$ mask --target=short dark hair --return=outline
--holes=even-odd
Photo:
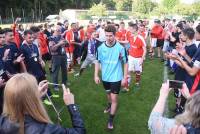
[[[145,25],[143,24],[138,25],[141,27],[145,27]]]
[[[175,26],[181,29],[182,31],[183,29],[183,23],[179,23]]]
[[[8,32],[12,32],[14,31],[10,28],[4,28],[4,33],[7,34]]]
[[[28,35],[29,33],[30,35],[33,34],[32,30],[25,30],[24,32],[24,36]]]
[[[112,32],[115,36],[116,30],[116,29],[114,25],[112,24],[108,24],[105,28],[105,32]]]
[[[200,24],[198,24],[197,28],[196,26],[196,30],[199,34],[200,32]]]
[[[125,24],[122,20],[120,23],[121,26],[121,24],[125,25]]]
[[[72,24],[71,22],[71,26],[75,24],[77,24],[73,22]]]
[[[155,19],[154,22],[154,23],[161,24],[161,21],[159,19]]]
[[[34,33],[36,33],[40,31],[40,28],[37,26],[33,26],[29,29]]]
[[[195,30],[194,32],[193,28],[186,28],[182,30],[182,33],[186,36],[191,40],[194,39],[195,34]]]
[[[64,25],[60,22],[58,22],[57,25],[62,26]]]
[[[137,31],[138,29],[138,25],[134,23],[130,23],[129,26],[136,29]]]
[[[109,21],[106,22],[107,26],[108,25],[112,23]]]
[[[5,33],[3,29],[0,29],[0,34],[4,34]]]
[[[98,22],[102,22],[102,19],[99,19]]]
[[[140,23],[143,23],[143,20],[139,20]]]
[[[129,23],[128,21],[128,26],[130,26],[134,23],[131,21]]]
[[[115,27],[116,25],[119,29],[119,24],[115,24]]]
[[[184,24],[186,24],[186,21],[184,20],[181,22]]]

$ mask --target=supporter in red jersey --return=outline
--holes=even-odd
[[[139,26],[139,30],[138,34],[142,36],[146,41],[148,34],[148,33],[145,28],[145,26],[146,25],[142,24],[140,25]]]
[[[126,40],[126,36],[127,30],[125,28],[125,23],[124,22],[120,22],[120,26],[119,31],[121,34],[121,40],[124,41]]]
[[[163,26],[162,28],[160,20],[155,20],[154,23],[155,23],[153,27],[152,26],[151,35],[151,47],[150,54],[151,52],[153,57],[154,53],[154,48],[156,48],[157,46],[158,50],[158,57],[161,57],[161,52],[160,54],[161,48],[162,47],[164,43],[163,30]]]
[[[120,23],[120,28],[118,32],[119,32],[118,35],[120,38],[121,39],[117,41],[122,44],[126,49],[127,51],[129,49],[130,45],[129,41],[128,40],[129,36],[130,38],[131,32],[130,31],[125,29],[125,25],[123,21]]]
[[[74,46],[74,42],[73,44],[74,40],[74,32],[76,29],[76,23],[72,23],[71,25],[71,29],[68,31],[66,33],[65,39],[68,41],[69,45],[69,47],[66,47],[67,57],[69,57],[68,62],[67,66],[68,64],[68,71],[71,71],[72,70],[73,62],[73,58]]]
[[[21,20],[20,18],[16,18],[16,19],[15,23],[14,23],[12,28],[14,37],[14,40],[16,44],[17,48],[19,48],[22,42],[22,37],[18,31],[17,30],[17,22]]]
[[[42,59],[46,61],[49,60],[50,60],[50,56],[48,48],[47,39],[46,35],[42,32],[39,32],[38,36],[38,40],[40,47],[39,48],[41,49],[39,49],[41,56],[42,54]]]
[[[128,39],[128,40],[130,44],[129,54],[128,59],[128,66],[129,64],[128,71],[129,71],[128,82],[130,85],[131,78],[130,73],[133,72],[135,73],[136,79],[136,83],[135,83],[137,88],[139,87],[140,83],[141,76],[142,70],[142,66],[144,59],[145,61],[146,49],[146,44],[143,37],[142,36],[138,34],[138,28],[137,24],[132,24],[134,23],[130,24],[130,29],[131,35]]]
[[[115,24],[116,31],[115,38],[119,41],[123,40],[122,39],[122,35],[120,31],[119,30],[119,24]]]

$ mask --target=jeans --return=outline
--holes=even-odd
[[[58,83],[58,77],[60,68],[61,68],[62,80],[62,84],[65,84],[66,86],[67,78],[67,59],[66,55],[64,56],[52,56],[52,75],[53,83],[59,84]],[[56,88],[59,86],[54,86],[54,88]]]

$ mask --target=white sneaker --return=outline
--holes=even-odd
[[[73,76],[76,77],[81,76],[79,75],[81,74],[77,73]]]

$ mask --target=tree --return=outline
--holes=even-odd
[[[130,11],[132,2],[132,0],[113,0],[115,3],[115,7],[117,11],[125,11],[123,10],[127,11]]]
[[[87,9],[91,7],[94,3],[98,3],[101,1],[99,0],[0,0],[0,14],[3,19],[10,19],[11,17],[11,9],[12,7],[14,17],[22,17],[24,12],[25,17],[30,19],[33,15],[33,11],[34,13],[35,18],[40,18],[42,12],[42,16],[47,16],[50,14],[58,14],[59,10],[62,9],[62,10],[70,8],[79,8],[77,9],[87,8]]]
[[[181,15],[191,15],[193,12],[192,5],[185,4],[181,3],[183,4],[179,4],[175,5],[172,11],[173,11],[173,13]]]
[[[196,14],[200,16],[200,1],[196,1],[198,2],[193,3],[192,7],[195,11]]]
[[[156,5],[155,3],[154,3],[150,0],[133,0],[132,3],[132,10],[133,12],[137,12],[141,13],[146,14],[150,13]]]
[[[122,11],[124,8],[124,2],[123,1],[119,1],[117,2],[115,8],[116,6],[117,11]]]
[[[107,9],[112,10],[116,9],[115,8],[115,4],[114,0],[101,0],[100,4],[101,3],[105,5]]]
[[[106,6],[106,5],[101,3],[99,4],[95,4],[90,8],[89,13],[90,15],[97,16],[101,17],[106,15],[106,9],[107,11]]]
[[[173,9],[178,3],[179,5],[179,0],[162,0],[162,3],[163,7],[167,8],[169,10]]]
[[[152,14],[159,15],[157,16],[167,15],[169,12],[170,11],[166,8],[162,6],[159,6],[155,8],[152,12]]]

